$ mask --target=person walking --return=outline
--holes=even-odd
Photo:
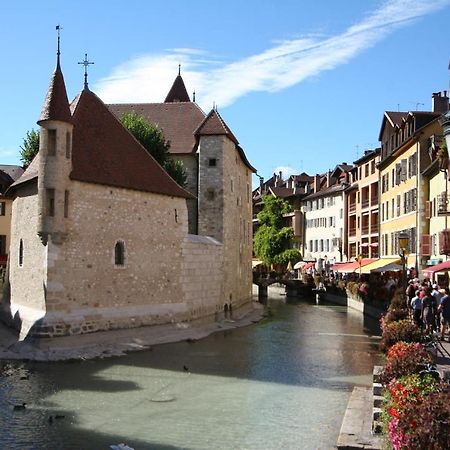
[[[427,287],[425,289],[425,295],[422,299],[422,311],[421,318],[424,323],[425,327],[425,334],[431,334],[435,325],[436,310],[437,306],[436,307],[435,298],[431,294],[431,288]]]
[[[438,309],[440,313],[441,331],[441,340],[444,341],[445,339],[445,333],[448,329],[450,322],[450,290],[447,286],[444,291],[445,293],[441,299]]]
[[[422,300],[420,296],[420,289],[416,290],[415,295],[411,301],[410,308],[411,306],[412,312],[413,320],[416,325],[417,325],[421,330],[423,326],[423,322],[421,317],[422,315]]]

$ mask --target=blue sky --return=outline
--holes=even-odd
[[[83,88],[83,67],[77,64],[87,52],[94,65],[89,68],[89,86],[106,102],[162,102],[177,73],[179,62],[188,92],[196,91],[197,101],[206,113],[216,103],[220,113],[237,137],[251,162],[266,179],[280,170],[286,175],[305,171],[311,174],[321,173],[343,161],[351,163],[367,148],[376,148],[381,119],[385,110],[431,110],[431,93],[449,89],[450,32],[450,0],[288,0],[208,1],[204,0],[80,1],[75,2],[45,1],[37,2],[16,0],[0,7],[1,60],[0,163],[19,164],[19,148],[27,130],[35,127],[55,63],[56,41],[55,25],[61,24],[62,66],[70,99]]]

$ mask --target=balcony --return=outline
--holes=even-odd
[[[376,224],[372,224],[370,228],[370,232],[371,234],[375,234],[378,233],[378,225]]]
[[[362,226],[361,229],[361,233],[362,235],[366,235],[369,234],[369,227],[367,224],[366,226]]]
[[[371,207],[378,206],[378,196],[374,196],[376,197],[372,197],[370,201]]]
[[[349,213],[350,214],[355,213],[356,211],[356,203],[352,203],[351,205],[350,203],[348,209]]]
[[[362,200],[361,205],[362,209],[368,208],[369,206],[369,199],[367,198],[363,199]]]
[[[356,228],[349,228],[349,232],[348,230],[349,236],[356,236]]]
[[[450,215],[450,213],[448,209],[448,197],[446,192],[442,192],[441,194],[437,196],[438,210],[438,215]]]

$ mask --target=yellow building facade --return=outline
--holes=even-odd
[[[425,206],[428,199],[428,192],[424,190],[421,176],[422,170],[432,162],[429,153],[429,141],[431,136],[442,132],[437,121],[440,113],[418,112],[395,113],[386,112],[384,116],[380,134],[382,145],[381,160],[379,165],[380,187],[380,257],[394,258],[399,257],[400,251],[398,243],[399,232],[406,232],[409,236],[409,249],[407,259],[407,266],[419,270],[425,266],[429,256],[423,254],[421,243],[421,236],[427,229],[428,224],[425,218]]]

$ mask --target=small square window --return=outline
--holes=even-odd
[[[210,158],[209,157],[208,162],[209,167],[216,167],[217,165],[217,159],[215,158]]]

